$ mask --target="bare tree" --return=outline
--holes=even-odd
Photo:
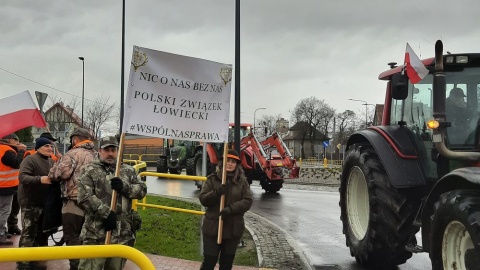
[[[336,115],[338,130],[335,134],[334,140],[335,144],[340,144],[345,145],[350,135],[355,131],[355,127],[356,115],[353,111],[349,110],[347,110],[343,112]]]
[[[267,128],[267,134],[264,135],[268,135],[276,131],[276,122],[282,118],[281,114],[277,114],[275,115],[262,115],[258,121],[256,122],[259,123],[260,123],[259,127]]]
[[[94,139],[98,139],[100,129],[105,123],[111,119],[115,110],[115,104],[109,104],[109,98],[111,97],[106,97],[102,95],[94,100],[95,101],[89,103],[84,110],[85,121],[84,122],[85,127],[93,131],[94,135]]]
[[[320,131],[325,137],[328,133],[328,129],[329,125],[333,118],[335,114],[335,110],[327,104],[322,100],[320,100],[315,97],[311,97],[300,100],[295,107],[291,118],[292,122],[297,123],[305,123],[302,125],[298,125],[298,127],[303,127],[304,130],[297,130],[298,134],[302,134],[302,138],[300,143],[303,149],[304,143],[307,139],[311,141],[311,152],[314,153],[314,145],[316,140],[322,140],[326,138],[318,138],[317,131]]]

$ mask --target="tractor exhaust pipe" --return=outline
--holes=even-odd
[[[435,70],[433,76],[434,76],[433,81],[433,90],[434,94],[433,107],[433,117],[437,120],[441,120],[442,122],[446,120],[445,110],[446,90],[446,79],[445,75],[443,71],[444,67],[443,66],[443,44],[441,40],[437,40],[435,47]]]

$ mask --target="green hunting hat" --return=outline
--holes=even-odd
[[[78,128],[74,130],[70,136],[71,139],[74,136],[78,136],[86,138],[91,139],[91,135],[89,130],[84,128]]]
[[[9,134],[3,137],[2,139],[6,140],[7,139],[12,139],[19,140],[19,137],[14,133],[10,133],[12,134]]]
[[[109,136],[101,138],[100,143],[100,148],[105,148],[109,146],[113,146],[118,147],[118,141],[116,137],[114,136]]]

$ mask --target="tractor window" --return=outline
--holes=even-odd
[[[426,125],[428,121],[432,119],[433,111],[432,100],[433,102],[432,83],[432,75],[429,75],[416,85],[409,84],[408,97],[404,100],[394,100],[391,113],[391,124],[396,125],[401,121],[405,122],[405,126],[412,131],[413,138],[418,146],[417,150],[418,154],[424,165],[426,177],[431,178],[436,178],[437,174],[436,165],[433,161],[432,156],[434,145],[432,139],[432,130],[428,129]]]
[[[240,138],[242,138],[246,136],[250,133],[251,129],[250,126],[241,126],[240,131]],[[234,139],[234,126],[230,125],[232,126],[229,126],[229,142],[232,142]]]
[[[433,112],[432,105],[432,91],[431,78],[426,77],[420,84],[413,85],[409,84],[408,97],[404,100],[395,100],[392,107],[391,118],[392,124],[397,124],[401,121],[405,122],[407,127],[411,128],[417,134],[422,136],[431,137],[432,132],[426,128],[426,124],[432,117]]]
[[[478,129],[480,116],[479,110],[480,96],[479,90],[480,80],[480,68],[467,68],[459,72],[445,72],[447,80],[446,91],[446,120],[452,124],[447,129],[447,146],[453,150],[465,150],[478,149],[478,142],[480,134]]]

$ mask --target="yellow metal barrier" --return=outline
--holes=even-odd
[[[184,180],[199,181],[206,181],[206,177],[202,176],[197,176],[181,175],[164,173],[148,172],[142,172],[138,175],[143,176],[155,176],[165,178],[180,179]]]
[[[134,207],[139,206],[148,207],[153,208],[169,210],[187,213],[195,214],[199,215],[203,215],[206,213],[203,211],[191,210],[187,209],[171,207],[159,205],[150,204],[144,203],[140,203],[136,202]]]
[[[145,209],[145,207],[155,208],[175,211],[195,214],[204,215],[205,212],[201,211],[185,209],[165,206],[150,204],[146,204],[146,197],[142,198],[142,203],[139,203],[138,200],[132,200],[132,208],[137,211],[138,206],[142,206],[142,209]],[[169,174],[152,172],[148,172],[144,171],[139,173],[139,176],[143,177],[148,176],[155,176],[159,177],[185,180],[198,181],[206,181],[207,178],[203,176],[191,176],[185,175]]]
[[[133,262],[143,270],[155,270],[155,267],[145,254],[134,248],[123,245],[88,245],[83,246],[67,246],[45,247],[19,248],[4,248],[0,249],[0,262],[23,261],[55,260],[65,259],[86,258],[120,257],[128,259]]]

